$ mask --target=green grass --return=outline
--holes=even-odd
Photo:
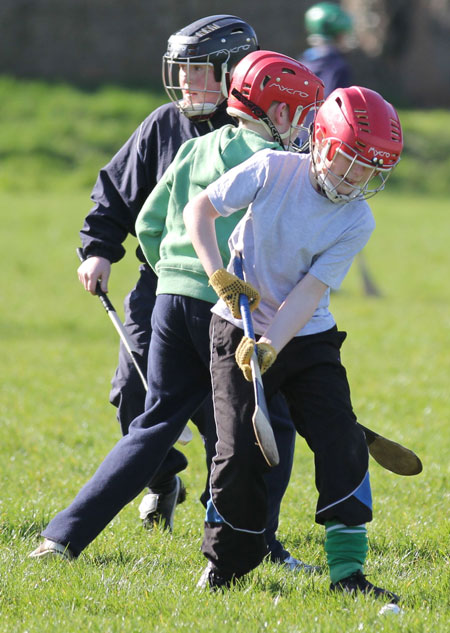
[[[7,158],[0,188],[2,215],[2,266],[0,334],[3,353],[0,368],[0,478],[0,633],[53,631],[150,632],[271,631],[281,633],[355,631],[445,633],[450,619],[448,453],[450,290],[447,277],[450,266],[448,201],[444,195],[406,194],[399,184],[372,200],[378,227],[365,252],[369,267],[383,293],[381,298],[365,298],[356,265],[352,268],[341,291],[332,296],[332,306],[340,327],[350,333],[343,350],[356,412],[364,424],[414,449],[424,461],[424,472],[417,477],[401,478],[371,464],[375,519],[369,527],[370,547],[366,570],[372,580],[403,595],[404,614],[378,616],[380,605],[368,599],[329,595],[327,573],[312,578],[290,574],[265,562],[239,586],[222,596],[197,592],[194,587],[205,562],[200,552],[203,510],[198,498],[205,478],[203,450],[198,435],[185,450],[191,464],[183,476],[190,495],[178,510],[173,536],[157,531],[151,536],[139,526],[136,498],[72,564],[63,561],[37,562],[26,557],[39,541],[39,532],[53,515],[67,505],[120,435],[113,408],[108,403],[109,381],[116,364],[118,337],[98,301],[83,291],[76,277],[78,230],[89,207],[89,188],[106,154],[122,143],[143,116],[152,96],[110,87],[88,94],[65,85],[59,109],[70,109],[74,103],[95,128],[103,117],[112,134],[103,147],[77,131],[69,135],[79,161],[72,173],[53,164],[42,169],[39,153],[21,166],[22,191],[12,185],[19,180]],[[315,493],[311,453],[299,439],[292,479],[283,503],[279,535],[293,555],[324,565],[323,528],[314,524]],[[29,90],[34,103],[1,104],[8,123],[16,115],[19,155],[27,134],[39,136],[33,126],[52,125],[42,104],[62,87],[5,80],[12,93]],[[120,312],[122,298],[136,280],[135,242],[131,239],[125,261],[114,267],[110,285],[111,299]],[[43,146],[61,147],[52,133],[41,136]],[[124,121],[114,121],[121,102]]]
[[[414,191],[433,194],[450,194],[450,182],[448,176],[450,172],[450,112],[446,110],[431,110],[427,111],[407,110],[400,110],[399,114],[404,134],[404,149],[401,162],[397,170],[393,174],[390,186],[394,185],[395,189],[407,192]]]
[[[131,91],[112,85],[102,86],[95,90],[86,91],[67,84],[36,81],[22,81],[0,75],[0,113],[2,129],[2,138],[0,148],[0,190],[23,191],[47,190],[52,191],[84,186],[91,187],[99,167],[106,163],[148,114],[166,100],[162,90],[153,92],[135,89]]]
[[[106,163],[150,111],[168,100],[163,90],[126,89],[116,85],[106,85],[90,90],[84,90],[65,83],[20,80],[0,75],[0,117],[2,132],[0,148],[0,191],[59,191],[81,187],[91,187],[99,167]],[[399,110],[406,142],[401,165],[394,173],[389,185],[391,189],[444,195],[450,193],[450,181],[448,177],[450,170],[450,112],[444,110],[424,111]]]

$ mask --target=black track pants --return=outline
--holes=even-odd
[[[275,363],[264,376],[266,399],[280,389],[287,400],[293,420],[299,434],[304,437],[314,454],[315,462],[316,484],[319,495],[316,511],[316,520],[319,524],[335,516],[348,525],[364,523],[372,519],[370,489],[368,477],[368,451],[363,431],[357,426],[351,403],[349,388],[345,370],[340,361],[340,348],[346,335],[335,328],[322,333],[303,337],[295,337],[280,353]],[[206,523],[202,549],[207,558],[226,576],[231,574],[242,575],[257,565],[265,554],[262,537],[267,511],[267,492],[264,476],[268,468],[255,442],[251,420],[254,408],[253,384],[246,381],[236,363],[234,353],[244,332],[214,314],[211,324],[211,366],[214,402],[218,441],[211,471],[211,490],[213,505],[224,521]]]

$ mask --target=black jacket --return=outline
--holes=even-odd
[[[84,222],[80,235],[85,256],[102,256],[113,262],[119,261],[126,254],[122,244],[129,234],[135,235],[135,223],[140,210],[147,197],[172,161],[181,144],[187,140],[207,133],[233,121],[226,112],[226,101],[218,109],[209,122],[194,123],[186,117],[171,103],[161,106],[148,116],[107,165],[101,169],[91,195],[94,205]],[[136,252],[139,259],[145,263],[145,259],[139,247]]]

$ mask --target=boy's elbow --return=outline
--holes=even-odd
[[[201,224],[214,222],[219,215],[206,193],[203,191],[188,202],[183,211],[183,217],[185,225],[188,231]]]

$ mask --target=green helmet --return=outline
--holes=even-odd
[[[338,5],[331,2],[324,2],[311,6],[305,13],[305,26],[309,35],[317,35],[323,38],[332,39],[338,35],[345,32],[351,31],[353,24],[350,15],[342,9]]]

